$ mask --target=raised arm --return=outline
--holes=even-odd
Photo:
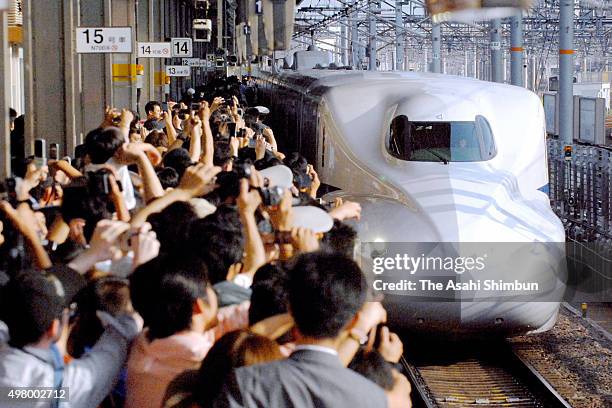
[[[155,172],[152,161],[157,165],[161,160],[161,156],[155,147],[147,143],[125,143],[118,151],[115,156],[118,162],[125,165],[132,164],[137,164],[141,178],[142,177],[145,193],[144,192],[146,202],[164,195],[164,190]]]
[[[208,103],[204,101],[201,105],[199,113],[200,118],[202,122],[202,131],[203,129],[202,138],[203,153],[200,159],[202,163],[208,166],[213,166],[214,149],[214,145],[212,131],[210,127],[210,121],[211,111],[209,107],[208,108]]]
[[[189,119],[191,123],[190,129],[191,139],[189,151],[190,158],[192,162],[199,162],[202,152],[202,123],[198,117],[194,117]]]
[[[163,118],[165,123],[165,127],[168,138],[168,145],[170,146],[176,141],[177,137],[177,132],[172,122],[172,116],[171,109],[174,104],[168,101],[168,110],[163,113]]]
[[[240,194],[237,201],[240,216],[245,237],[245,255],[243,261],[243,268],[242,273],[248,275],[252,278],[257,270],[266,262],[266,258],[265,249],[257,225],[255,217],[255,212],[261,203],[261,198],[259,194],[256,190],[249,191],[248,181],[242,178],[240,188]]]
[[[132,225],[138,227],[144,223],[151,214],[162,211],[166,207],[176,201],[185,201],[191,198],[201,196],[213,190],[215,186],[212,181],[216,175],[221,171],[221,167],[216,167],[204,166],[202,163],[197,165],[189,167],[184,174],[179,187],[158,198],[151,202],[134,216],[132,220]]]

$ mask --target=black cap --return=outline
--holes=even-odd
[[[54,320],[60,318],[62,311],[70,305],[76,295],[85,285],[85,279],[75,271],[67,267],[63,266],[54,268],[50,272],[30,271],[25,271],[15,276],[3,290],[2,303],[2,317],[11,332],[11,336],[20,337],[17,333],[13,333],[14,327],[18,330],[23,326],[23,322],[28,322],[37,332],[42,333],[48,329]]]

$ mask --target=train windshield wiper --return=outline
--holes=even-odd
[[[433,148],[425,148],[424,150],[438,158],[438,159],[446,165],[448,164],[449,160],[440,154],[436,152]]]

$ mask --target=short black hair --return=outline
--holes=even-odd
[[[267,168],[279,165],[283,165],[283,162],[272,154],[270,151],[266,150],[266,152],[263,158],[254,162],[254,167],[255,165],[256,170],[263,170]]]
[[[157,172],[157,176],[161,184],[164,189],[171,188],[176,188],[179,184],[179,176],[175,169],[171,167],[167,167]]]
[[[306,158],[298,152],[291,152],[284,160],[284,164],[288,167],[293,171],[306,172],[307,170],[308,162]]]
[[[182,254],[176,255],[160,256],[138,267],[130,277],[130,293],[134,307],[142,317],[146,327],[148,327],[150,340],[167,337],[191,327],[194,302],[198,299],[208,300],[206,289],[209,285],[206,264],[196,257]]]
[[[117,127],[108,127],[103,129],[101,128],[96,129],[88,133],[85,139],[86,152],[89,156],[92,163],[95,164],[102,164],[107,162],[125,142],[125,137]]]
[[[271,264],[269,263],[259,268],[255,274],[251,288],[252,292],[249,310],[249,325],[253,325],[262,320],[272,316],[288,312],[288,305],[287,288],[289,276],[284,268],[277,264]]]
[[[27,270],[19,273],[0,291],[0,318],[8,326],[10,339],[9,343],[14,347],[21,347],[38,342],[49,328],[55,319],[61,319],[64,299],[59,296],[55,287],[40,271]]]
[[[174,169],[178,174],[181,179],[186,169],[193,164],[190,157],[188,150],[183,148],[176,148],[166,153],[163,160],[164,167],[170,167]]]
[[[155,106],[159,106],[161,110],[162,106],[159,102],[155,101],[149,101],[145,106],[145,112],[148,114],[154,111]]]
[[[213,164],[216,166],[222,166],[226,164],[231,158],[232,160],[232,155],[230,147],[229,142],[225,141],[218,141],[214,143],[214,147]]]
[[[357,236],[357,231],[349,225],[339,220],[334,220],[334,224],[331,230],[324,234],[322,242],[323,246],[330,251],[336,252],[341,254],[352,259]]]
[[[101,219],[110,219],[114,210],[114,205],[108,195],[102,194],[94,189],[94,183],[90,182],[91,173],[87,173],[86,175],[73,180],[69,185],[64,188],[62,202],[60,210],[63,220],[67,223],[74,219],[80,218],[85,220],[84,235],[87,240],[91,238],[96,225]]]
[[[219,203],[223,203],[229,198],[233,199],[231,201],[239,196],[240,192],[240,182],[241,178],[236,172],[233,171],[229,172],[221,172],[217,175],[216,182],[218,186],[210,195],[213,201],[215,200]]]
[[[365,302],[367,291],[367,285],[365,276],[355,262],[348,258],[338,254],[328,253],[320,251],[311,253],[300,255],[289,269],[288,294],[290,308],[297,327],[303,335],[315,338],[335,338],[355,316]]]
[[[151,225],[157,236],[157,238],[160,243],[160,251],[163,253],[174,253],[181,252],[185,243],[188,239],[188,234],[191,223],[199,218],[198,217],[192,205],[188,202],[177,201],[169,205],[160,212],[156,213],[150,215],[147,220]]]
[[[387,362],[381,354],[376,350],[367,351],[362,348],[356,354],[348,367],[375,383],[385,390],[390,391],[394,385],[393,373],[391,364]]]
[[[214,213],[202,219],[198,219],[191,223],[188,242],[192,251],[200,256],[208,264],[209,278],[212,284],[226,280],[227,273],[231,265],[240,261],[243,257],[244,239],[240,218],[235,207],[221,204]]]

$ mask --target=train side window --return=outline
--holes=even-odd
[[[421,121],[410,121],[406,115],[399,115],[391,121],[389,136],[387,147],[390,154],[400,159],[408,161],[447,162],[467,162],[488,161],[496,155],[496,149],[492,132],[488,121],[482,116],[477,116],[474,121],[429,122]]]

